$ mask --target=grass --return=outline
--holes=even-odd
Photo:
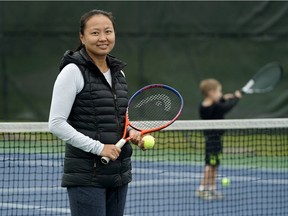
[[[29,154],[41,153],[45,154],[52,153],[64,153],[65,144],[63,142],[47,132],[48,133],[0,133],[0,153],[24,154],[25,153]]]
[[[221,164],[229,166],[259,167],[272,168],[287,169],[288,151],[288,136],[287,129],[284,130],[266,131],[248,130],[250,131],[227,131],[223,137],[223,152]],[[139,160],[152,161],[156,159],[158,161],[174,161],[179,163],[198,164],[203,164],[205,155],[205,141],[201,132],[197,131],[163,131],[154,133],[153,135],[156,139],[156,144],[153,150],[149,150],[144,153],[135,149],[134,154],[134,159]]]
[[[288,153],[288,129],[273,130],[247,130],[237,131],[235,130],[227,131],[223,137],[223,159],[221,163],[228,166],[263,167],[272,168],[284,168],[287,163]],[[162,131],[153,133],[153,135],[156,139],[156,144],[153,150],[143,152],[135,149],[133,156],[134,160],[157,161],[166,161],[191,164],[204,164],[204,155],[205,141],[202,133],[198,131]],[[23,154],[53,154],[64,153],[65,144],[54,136],[48,133],[0,133],[0,153]]]

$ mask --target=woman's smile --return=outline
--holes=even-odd
[[[97,44],[97,48],[98,46],[99,48],[104,50],[108,48],[109,46],[109,44],[107,43],[103,44]]]

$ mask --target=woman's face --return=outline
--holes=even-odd
[[[96,56],[105,56],[110,53],[110,52],[113,48],[115,44],[115,34],[114,30],[113,25],[110,19],[104,15],[95,15],[89,19],[86,23],[84,31],[84,35],[80,33],[80,39],[82,43],[85,47],[88,53],[93,55]]]

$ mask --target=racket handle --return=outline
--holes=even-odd
[[[120,148],[122,148],[126,142],[126,139],[122,139],[118,141],[118,142],[114,145]],[[109,163],[111,159],[108,157],[103,157],[102,156],[101,161],[103,164],[108,164]]]

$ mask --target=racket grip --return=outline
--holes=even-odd
[[[114,145],[120,148],[122,148],[126,142],[126,139],[122,139],[118,141],[118,142]],[[103,164],[108,164],[109,163],[111,159],[108,157],[103,157],[102,156],[101,161]]]

